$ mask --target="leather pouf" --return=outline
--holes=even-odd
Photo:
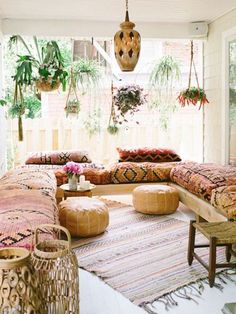
[[[170,214],[176,211],[178,207],[179,203],[179,198],[178,191],[175,189],[166,185],[143,185],[138,187],[133,190],[133,205],[136,211],[147,214]]]
[[[95,199],[87,197],[70,197],[63,201],[59,205],[59,213],[60,221],[61,225],[67,228],[70,232],[72,236],[83,237],[88,237],[95,236],[104,232],[109,223],[109,212],[107,207],[102,201]]]

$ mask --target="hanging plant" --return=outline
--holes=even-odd
[[[119,131],[119,127],[115,124],[109,124],[107,128],[108,133],[112,135],[114,135],[118,133]]]
[[[67,103],[66,108],[65,106],[66,116],[67,118],[69,114],[74,114],[78,115],[80,111],[80,104],[79,100],[75,99],[71,100],[70,99]]]
[[[195,64],[194,59],[193,45],[193,41],[191,41],[191,49],[190,66],[189,79],[188,88],[180,92],[180,93],[177,98],[181,106],[184,107],[191,104],[195,106],[196,106],[198,102],[200,104],[199,109],[200,110],[202,106],[209,102],[206,95],[205,90],[199,87],[199,82]],[[197,87],[191,87],[192,68],[194,71],[195,77],[197,85]]]
[[[173,57],[169,55],[162,57],[156,64],[151,72],[149,80],[151,88],[150,90],[151,92],[152,98],[149,104],[149,109],[153,110],[157,110],[159,114],[159,125],[165,132],[168,128],[170,116],[177,110],[176,101],[176,96],[174,87],[180,78],[180,66],[178,61]]]
[[[111,94],[112,98],[111,107],[111,111],[109,119],[108,127],[107,128],[107,132],[112,135],[114,135],[118,133],[119,132],[119,128],[117,124],[118,124],[115,112],[114,101],[114,93],[113,80],[111,83]]]
[[[101,128],[100,122],[101,114],[100,108],[94,108],[94,110],[90,113],[89,114],[87,118],[84,122],[84,126],[86,130],[87,130],[90,137],[91,137],[96,134],[100,132]]]
[[[73,68],[71,68],[70,76],[68,93],[66,101],[65,112],[66,112],[66,116],[67,118],[69,114],[76,114],[78,117],[78,115],[80,111],[80,103],[77,92],[76,82],[74,74]]]
[[[59,48],[55,41],[49,41],[44,45],[43,45],[40,50],[38,41],[36,37],[33,37],[34,45],[34,49],[32,50],[30,45],[28,45],[22,37],[18,35],[14,35],[9,40],[10,47],[19,43],[23,45],[26,51],[26,55],[18,55],[18,58],[16,62],[16,71],[13,77],[15,84],[14,95],[12,105],[9,109],[10,112],[16,113],[18,120],[18,125],[19,141],[23,141],[23,134],[22,117],[25,113],[27,106],[24,97],[24,93],[28,91],[27,87],[33,88],[34,86],[41,91],[50,91],[58,88],[61,83],[64,91],[66,87],[66,79],[68,74],[64,69],[64,61]]]
[[[128,114],[132,116],[137,112],[139,111],[139,107],[145,103],[146,101],[146,95],[143,94],[143,89],[138,85],[133,84],[131,85],[127,85],[119,87],[116,93],[113,98],[116,115],[115,119],[117,123],[121,124],[124,122],[128,122],[127,117]]]
[[[179,99],[178,100],[182,107],[184,107],[187,105],[193,104],[195,106],[199,101],[200,105],[199,109],[204,105],[209,102],[206,96],[204,89],[197,87],[191,87],[183,91],[181,91],[177,99]]]
[[[79,59],[73,63],[73,68],[75,79],[79,88],[82,88],[83,92],[85,93],[88,88],[97,84],[98,83],[101,76],[100,68],[98,63],[94,60],[81,58]]]

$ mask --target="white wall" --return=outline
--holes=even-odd
[[[2,107],[0,105],[0,177],[3,175],[6,169],[6,125],[4,115],[4,111]],[[2,32],[2,27],[1,18],[0,21],[0,98],[2,98],[2,92],[3,88],[2,83],[3,82],[2,77]]]
[[[224,98],[225,92],[223,85],[225,74],[225,69],[223,65],[224,37],[228,31],[236,26],[236,8],[234,10],[213,22],[209,26],[209,35],[204,47],[204,83],[206,92],[210,103],[205,106],[204,130],[205,128],[204,137],[204,161],[209,162],[224,163],[224,153],[223,148],[226,146],[224,136],[222,136],[225,132],[224,116],[225,112],[225,107]]]

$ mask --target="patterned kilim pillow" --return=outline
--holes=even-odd
[[[25,162],[25,164],[48,164],[61,165],[65,164],[69,161],[72,161],[80,163],[91,163],[92,161],[87,151],[73,150],[69,150],[67,151],[61,151],[43,152],[39,152],[31,153]]]
[[[150,148],[144,147],[146,148],[130,149],[125,149],[117,148],[117,150],[119,154],[119,161],[122,162],[128,162],[126,161],[135,162],[168,162],[181,161],[181,159],[179,155],[174,151],[170,149],[154,148]]]
[[[121,163],[116,163],[111,166],[111,182],[116,184],[121,183],[130,183],[153,182],[157,182],[168,181],[170,177],[170,173],[172,168],[177,164],[177,162],[163,163],[139,162],[141,163],[131,162],[123,162]]]

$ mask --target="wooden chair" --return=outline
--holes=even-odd
[[[197,223],[194,221],[190,221],[189,233],[188,256],[188,264],[191,265],[194,257],[208,270],[209,282],[210,287],[214,287],[216,268],[231,268],[236,267],[236,263],[230,263],[231,255],[236,256],[236,252],[232,248],[232,244],[236,244],[236,222],[227,221],[223,222],[217,222],[213,223],[207,222],[201,222]],[[223,263],[219,264],[216,263],[216,246],[226,246],[226,259],[227,263]],[[194,248],[203,248],[205,247],[209,247],[209,265],[204,262],[199,255],[195,253]],[[195,244],[195,239],[196,229],[200,232],[209,240],[209,244]]]

